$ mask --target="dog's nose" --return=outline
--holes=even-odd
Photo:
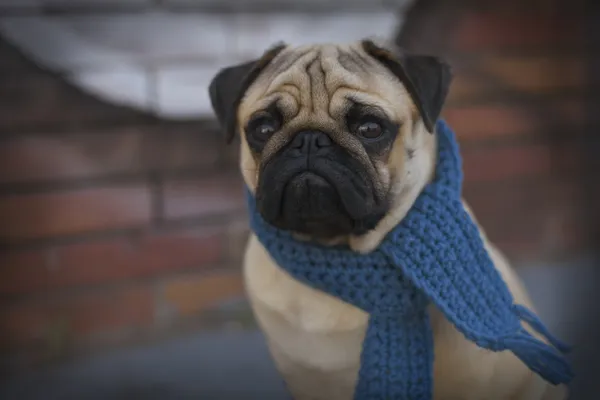
[[[291,147],[296,150],[299,150],[300,153],[306,155],[316,152],[321,149],[328,147],[332,145],[332,141],[330,137],[323,132],[310,130],[311,131],[302,131],[297,133],[292,140]]]

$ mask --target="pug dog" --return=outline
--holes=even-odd
[[[375,249],[387,233],[401,221],[419,194],[432,177],[436,160],[435,122],[439,118],[453,76],[449,65],[436,57],[403,53],[394,46],[375,39],[365,39],[354,43],[293,46],[279,44],[266,51],[260,59],[221,69],[213,79],[209,89],[213,109],[230,142],[237,133],[241,136],[240,169],[246,185],[256,198],[258,211],[267,222],[298,237],[328,245],[345,243],[356,252],[367,253]],[[243,267],[247,294],[258,323],[266,338],[270,353],[293,398],[299,400],[351,400],[357,380],[362,345],[368,320],[368,313],[297,281],[274,262],[255,236],[250,234]],[[546,383],[510,352],[491,352],[478,347],[460,334],[435,306],[431,306],[430,315],[434,339],[434,399],[439,400],[550,400],[567,398],[567,388]],[[486,248],[517,302],[534,309],[526,290],[504,256],[487,238],[482,230]],[[466,202],[465,209],[473,215]]]

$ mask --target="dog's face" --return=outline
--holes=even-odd
[[[433,130],[447,93],[451,77],[449,66],[433,57],[401,55],[367,40],[356,43],[337,45],[313,45],[294,48],[282,45],[267,51],[261,59],[221,70],[211,83],[210,94],[214,110],[230,139],[238,131],[242,136],[241,166],[246,184],[255,195],[259,212],[266,221],[282,229],[322,239],[364,234],[374,228],[390,210],[402,193],[415,184],[424,172],[422,165],[430,165]]]

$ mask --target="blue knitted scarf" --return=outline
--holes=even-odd
[[[346,246],[327,247],[294,239],[291,234],[267,224],[257,212],[253,196],[247,191],[251,226],[257,237],[277,264],[298,280],[369,312],[369,321],[362,349],[359,376],[355,392],[355,400],[394,399],[430,400],[432,396],[433,339],[427,309],[428,303],[433,302],[466,338],[481,347],[493,351],[510,350],[531,369],[552,384],[568,383],[572,377],[570,366],[561,354],[569,349],[552,336],[535,314],[521,305],[513,303],[512,296],[485,249],[479,230],[465,210],[461,201],[462,177],[462,161],[454,134],[444,121],[437,122],[438,156],[434,181],[427,185],[401,223],[390,232],[375,251],[365,255],[354,252]],[[535,338],[521,326],[522,320],[547,339],[551,346]]]

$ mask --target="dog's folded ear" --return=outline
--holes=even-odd
[[[362,41],[362,46],[365,52],[382,64],[401,80],[407,89],[420,113],[426,128],[429,132],[433,132],[437,120],[440,115],[449,90],[452,79],[452,72],[449,64],[434,56],[401,54],[396,49],[392,50],[367,39]]]
[[[246,91],[264,69],[286,46],[285,44],[278,44],[265,52],[261,58],[251,61],[221,69],[214,77],[209,86],[209,94],[212,107],[219,122],[226,135],[227,143],[230,143],[234,138],[237,128],[236,116],[238,106]]]

